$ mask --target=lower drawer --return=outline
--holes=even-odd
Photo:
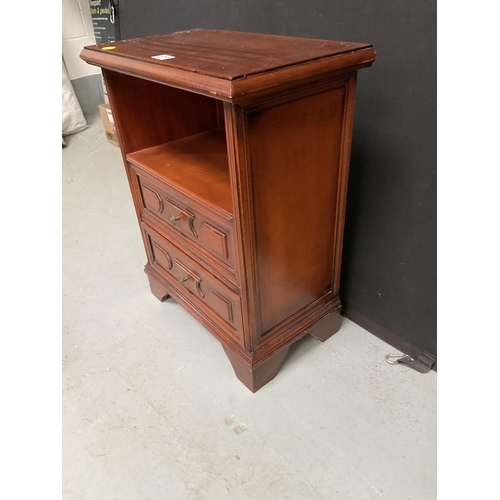
[[[157,270],[176,290],[197,307],[206,315],[215,322],[243,347],[241,304],[240,296],[229,289],[207,270],[188,256],[174,244],[159,234],[143,222],[142,229],[145,235],[146,249],[151,266]]]

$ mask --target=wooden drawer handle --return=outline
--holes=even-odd
[[[182,264],[176,259],[174,259],[175,264],[181,271],[187,275],[187,276],[183,278],[179,276],[176,277],[180,285],[184,287],[189,280],[193,279],[195,284],[196,290],[200,297],[203,298],[205,297],[203,292],[201,288],[201,279],[197,275]],[[189,288],[186,289],[190,290]]]
[[[182,219],[186,220],[187,224],[193,235],[193,236],[198,237],[198,236],[194,228],[194,221],[195,215],[185,209],[181,208],[171,201],[167,199],[168,204],[173,208],[174,212],[181,213],[177,217],[172,214],[168,216],[169,223],[173,226],[177,228],[182,232],[182,227],[177,227],[177,221]]]
[[[181,216],[178,216],[176,217],[172,215],[169,215],[169,221],[172,226],[176,226],[177,221],[181,219]]]
[[[184,278],[177,276],[177,279],[179,283],[181,286],[185,286],[185,284],[191,277],[192,276],[188,276]]]

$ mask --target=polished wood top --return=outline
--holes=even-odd
[[[226,80],[233,80],[323,58],[336,56],[371,47],[369,44],[301,38],[219,30],[194,29],[163,35],[158,35],[91,46],[85,48],[95,51],[104,51],[111,54],[170,68],[175,68]],[[161,58],[161,56],[174,56],[171,58]],[[111,45],[116,48],[107,51]]]
[[[326,80],[347,72],[352,72],[371,65],[377,56],[371,44],[311,39],[218,30],[194,29],[168,34],[132,39],[85,47],[79,56],[87,62],[105,69],[225,100],[245,105],[252,101],[261,99],[263,94],[294,87],[296,82],[317,84],[321,79]]]

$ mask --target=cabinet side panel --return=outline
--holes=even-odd
[[[261,332],[265,333],[301,309],[332,290],[334,254],[333,250],[338,180],[341,149],[345,86],[332,90],[248,114],[247,119],[248,143],[251,164],[256,243],[257,286],[259,301]]]

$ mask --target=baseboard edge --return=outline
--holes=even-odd
[[[437,357],[415,346],[395,333],[367,318],[362,314],[350,307],[345,307],[341,314],[344,316],[401,352],[415,359],[421,354],[424,353],[429,356],[436,359],[432,369],[437,372]]]

